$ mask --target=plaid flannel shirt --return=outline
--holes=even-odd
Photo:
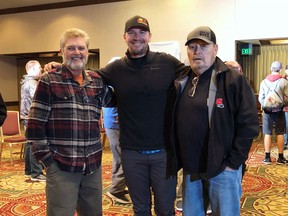
[[[84,76],[84,81],[82,86],[75,82],[69,70],[64,65],[62,69],[52,73],[46,73],[42,75],[36,90],[29,114],[29,118],[26,133],[28,140],[32,142],[32,150],[36,158],[41,162],[44,167],[51,165],[55,160],[61,170],[69,172],[81,172],[84,174],[90,174],[100,166],[102,154],[102,148],[98,121],[104,101],[109,100],[110,96],[107,86],[103,84],[102,79],[94,72],[83,72]]]

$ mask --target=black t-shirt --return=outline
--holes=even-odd
[[[212,67],[199,76],[199,81],[198,81],[194,96],[191,97],[187,94],[192,87],[192,80],[196,75],[192,72],[183,91],[178,103],[176,121],[177,135],[180,147],[181,154],[183,165],[184,170],[193,173],[202,173],[206,172],[207,168],[207,158],[209,131],[208,108],[207,101],[209,90],[210,80],[212,72],[213,67]]]

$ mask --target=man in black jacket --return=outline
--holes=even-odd
[[[218,46],[216,42],[216,37],[213,31],[207,26],[200,26],[189,33],[186,44],[188,57],[190,62],[190,69],[183,72],[175,82],[174,100],[178,103],[173,105],[175,113],[171,119],[176,121],[171,125],[176,129],[175,138],[171,141],[176,141],[175,148],[175,155],[179,152],[178,157],[182,163],[183,167],[183,215],[195,216],[204,215],[210,200],[211,203],[213,215],[229,216],[234,215],[240,215],[240,201],[241,193],[242,165],[247,158],[254,137],[258,135],[259,130],[259,126],[254,93],[244,75],[228,68],[217,56]]]
[[[166,105],[167,93],[177,74],[181,72],[186,66],[172,56],[164,53],[150,52],[148,44],[151,38],[149,23],[144,17],[134,16],[126,22],[123,36],[128,48],[125,57],[115,61],[99,71],[103,80],[114,88],[117,101],[120,130],[120,143],[123,169],[129,192],[133,205],[134,215],[139,216],[151,215],[151,188],[154,194],[154,208],[156,215],[171,216],[175,214],[174,209],[174,203],[176,195],[176,177],[171,177],[167,178],[167,148],[164,136],[164,121]]]

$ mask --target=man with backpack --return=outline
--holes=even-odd
[[[282,64],[278,61],[274,61],[271,65],[271,73],[260,83],[259,97],[258,99],[261,104],[263,111],[263,130],[264,138],[265,158],[261,161],[265,164],[272,164],[270,153],[271,146],[272,142],[272,137],[273,127],[275,127],[275,133],[277,137],[278,157],[277,164],[284,164],[288,161],[283,157],[284,145],[284,133],[286,133],[285,119],[285,115],[283,111],[283,107],[287,104],[288,100],[288,82],[280,73],[282,68]]]

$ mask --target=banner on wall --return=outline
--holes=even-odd
[[[165,41],[161,42],[157,42],[149,43],[150,50],[156,52],[164,52],[169,54],[173,56],[179,60],[180,62],[181,60],[180,47],[180,43],[177,41]]]

